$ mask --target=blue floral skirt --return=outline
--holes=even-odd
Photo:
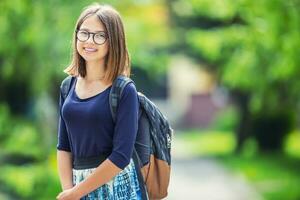
[[[81,198],[81,200],[142,200],[141,196],[141,192],[133,160],[131,158],[129,165],[127,166],[113,178],[107,183],[98,188],[87,195]],[[82,181],[93,172],[97,168],[81,169],[73,169],[73,186],[79,183]]]

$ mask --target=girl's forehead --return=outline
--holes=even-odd
[[[84,20],[80,27],[81,29],[85,29],[91,31],[97,32],[98,31],[105,31],[105,28],[103,24],[100,20],[96,15],[93,15],[89,17]]]

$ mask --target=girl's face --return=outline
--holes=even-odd
[[[87,62],[90,61],[104,61],[106,56],[108,52],[108,35],[103,24],[102,23],[96,15],[92,15],[86,19],[85,20],[80,27],[76,34],[77,38],[76,46],[78,52]]]

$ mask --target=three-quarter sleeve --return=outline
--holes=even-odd
[[[56,148],[59,150],[67,151],[71,152],[70,145],[69,141],[68,134],[65,123],[62,117],[62,107],[64,100],[63,96],[62,98],[62,94],[60,91],[59,104],[59,111],[58,128],[58,135],[57,133],[58,139]]]
[[[137,133],[138,125],[138,111],[139,109],[138,96],[135,85],[132,83],[130,83],[125,86],[119,102],[117,111],[116,116],[116,121],[114,130],[113,143],[113,148],[112,152],[108,158],[111,161],[118,167],[123,170],[129,163],[132,156],[133,149]]]

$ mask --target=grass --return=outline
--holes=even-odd
[[[257,147],[255,141],[251,140],[251,139],[247,141],[241,154],[237,155],[233,153],[235,146],[235,139],[233,134],[229,132],[201,131],[196,130],[186,131],[184,134],[175,135],[182,145],[190,148],[186,148],[190,153],[196,156],[211,156],[215,158],[223,165],[235,174],[244,176],[263,197],[268,200],[291,200],[300,199],[300,192],[299,188],[300,182],[300,132],[293,132],[286,138],[284,152],[282,153],[265,154],[257,153]]]
[[[235,144],[235,140],[234,136],[230,132],[210,131],[201,132],[201,134],[200,135],[198,130],[193,130],[191,131],[183,133],[185,134],[176,135],[176,138],[178,138],[182,146],[184,146],[189,147],[184,150],[189,152],[189,154],[198,155],[227,155],[234,151]]]

